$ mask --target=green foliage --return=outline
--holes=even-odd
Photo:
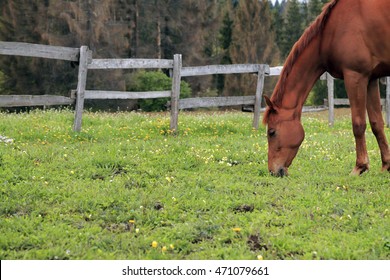
[[[146,71],[142,70],[134,73],[130,75],[127,79],[127,84],[126,88],[130,91],[140,92],[145,91],[164,91],[171,90],[172,86],[172,79],[165,74],[161,71]],[[150,112],[155,111],[165,111],[167,102],[168,102],[169,98],[160,98],[158,99],[145,99],[139,101],[140,109],[144,111]],[[191,89],[189,85],[185,81],[181,81],[181,86],[180,98],[188,98],[191,94]]]
[[[309,0],[307,4],[308,13],[307,22],[310,23],[314,21],[317,16],[321,13],[322,9],[322,7],[329,1],[327,0]]]
[[[5,88],[5,84],[6,78],[3,72],[1,70],[0,72],[0,94],[4,94]]]
[[[219,32],[219,39],[221,46],[221,48],[225,50],[229,48],[231,44],[232,40],[232,34],[233,24],[234,22],[230,17],[229,13],[225,13],[222,23],[222,26]]]
[[[231,61],[236,64],[245,63],[263,63],[272,65],[278,61],[278,53],[275,45],[273,32],[271,28],[272,23],[270,7],[267,1],[249,0],[251,1],[239,1],[239,5],[235,8],[234,19],[234,23],[232,33],[232,42],[229,50]],[[252,75],[231,75],[229,79],[225,78],[225,88],[224,86],[225,95],[249,95],[256,91],[257,79]]]
[[[181,113],[179,125],[180,133],[178,137],[169,136],[169,114],[114,113],[116,114],[86,112],[83,117],[83,133],[71,132],[73,111],[34,111],[28,114],[0,114],[0,135],[12,138],[13,142],[0,142],[0,259],[231,259],[254,260],[261,254],[265,260],[282,259],[390,259],[389,191],[390,174],[379,172],[381,162],[374,135],[367,133],[367,142],[372,171],[360,177],[352,177],[348,175],[355,161],[355,152],[350,122],[349,112],[338,110],[335,127],[329,128],[327,124],[327,114],[303,114],[302,118],[306,133],[306,138],[290,170],[290,177],[281,179],[268,175],[266,160],[267,156],[266,134],[262,128],[259,132],[251,130],[252,115],[239,112],[223,113]]]
[[[335,80],[334,84],[335,98],[346,98],[348,97],[347,94],[345,87],[344,81],[342,80]]]
[[[279,5],[281,4],[277,1],[275,5],[272,8],[272,28],[275,34],[275,42],[279,50],[280,50],[283,43],[283,30],[284,24],[283,11],[283,7]]]
[[[323,105],[324,103],[324,99],[328,99],[328,92],[327,83],[326,81],[318,80],[314,86],[312,90],[312,94],[309,96],[311,105]]]
[[[234,21],[230,18],[230,16],[228,12],[226,12],[222,22],[222,26],[220,30],[219,31],[219,37],[218,37],[223,53],[222,57],[220,61],[221,64],[231,64],[232,62],[229,52],[229,49],[231,45],[232,41],[232,37],[233,25]],[[217,90],[221,93],[223,92],[225,84],[225,75],[214,75],[215,83]]]
[[[280,40],[280,45],[279,45],[282,57],[285,58],[287,57],[296,41],[299,39],[303,32],[306,25],[306,21],[305,16],[303,13],[303,6],[296,0],[288,1],[286,8],[286,14],[284,18],[284,22],[282,27],[282,31],[281,35],[282,37]]]

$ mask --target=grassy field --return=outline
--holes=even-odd
[[[289,178],[274,178],[268,174],[266,162],[267,146],[264,127],[257,131],[251,129],[251,114],[237,112],[215,113],[181,113],[179,119],[180,136],[169,136],[169,114],[113,113],[86,113],[83,118],[83,133],[72,133],[73,112],[52,110],[18,114],[0,114],[0,177],[0,259],[253,259],[390,259],[390,226],[389,199],[390,173],[380,173],[379,150],[371,133],[367,133],[368,148],[371,161],[371,171],[360,177],[349,176],[355,161],[355,151],[348,110],[338,110],[335,127],[328,128],[326,113],[304,114],[303,121],[306,132],[306,138],[291,168]],[[386,134],[390,140],[390,130],[386,128]]]

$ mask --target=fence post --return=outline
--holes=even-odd
[[[327,86],[328,92],[328,108],[329,116],[328,118],[329,126],[333,126],[334,124],[334,78],[328,73],[326,73]]]
[[[386,98],[385,102],[386,110],[386,123],[388,128],[390,128],[390,77],[387,77],[386,80]]]
[[[76,94],[76,95],[75,117],[73,130],[77,132],[81,131],[82,118],[82,114],[84,106],[84,99],[86,84],[88,65],[88,47],[86,46],[81,46],[80,51],[79,65],[78,76],[78,82]]]
[[[171,102],[171,109],[170,130],[174,133],[172,134],[177,134],[178,130],[178,121],[179,107],[180,89],[181,77],[182,59],[182,55],[180,54],[175,54],[173,60],[173,68],[172,81]]]
[[[267,65],[262,64],[260,65],[259,66],[258,75],[256,93],[255,98],[254,111],[253,128],[257,130],[258,130],[259,126],[260,113],[261,109],[261,105],[262,95],[264,87],[264,81]],[[266,71],[269,72],[269,71],[270,70]]]

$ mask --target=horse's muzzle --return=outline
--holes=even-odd
[[[287,168],[280,168],[275,172],[271,170],[270,173],[273,176],[279,177],[283,178],[284,176],[288,176],[288,173]]]

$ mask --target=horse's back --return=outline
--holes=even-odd
[[[337,4],[330,15],[323,34],[323,39],[322,50],[329,67],[335,72],[335,76],[342,76],[343,70],[348,69],[359,71],[366,71],[373,76],[383,76],[390,75],[390,0],[339,0]]]

